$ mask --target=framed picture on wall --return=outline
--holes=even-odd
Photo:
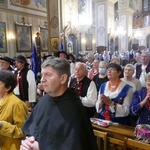
[[[7,46],[6,33],[6,24],[4,22],[0,22],[0,53],[6,53],[7,51]]]
[[[15,24],[16,34],[16,40],[17,52],[31,52],[32,50],[32,26],[25,25]]]
[[[0,0],[0,4],[5,5],[7,5],[7,0]]]
[[[40,27],[41,43],[42,51],[48,51],[48,29],[46,28]]]
[[[50,44],[51,46],[51,52],[58,52],[59,50],[59,38],[55,37],[57,38],[51,38]]]
[[[86,49],[87,51],[91,51],[92,49],[92,34],[86,34]]]

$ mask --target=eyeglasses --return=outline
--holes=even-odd
[[[117,70],[114,68],[110,68],[106,70],[108,71],[106,72],[113,72]]]

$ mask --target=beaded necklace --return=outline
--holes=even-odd
[[[108,89],[112,92],[116,91],[116,90],[118,87],[121,81],[120,79],[119,79],[116,84],[117,85],[112,86],[109,80],[108,83]]]

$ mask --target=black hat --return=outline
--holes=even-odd
[[[11,65],[13,65],[13,59],[9,58],[11,57],[4,56],[2,57],[0,57],[0,59],[5,61],[9,63]]]
[[[29,65],[27,62],[26,58],[22,55],[18,55],[15,59],[15,61],[21,62],[22,63],[26,63],[24,64]]]
[[[75,56],[71,53],[69,53],[68,56],[69,58],[71,56],[73,58],[73,62],[75,60]]]
[[[58,58],[61,53],[65,54],[67,59],[68,59],[68,55],[66,51],[59,51],[57,54]]]

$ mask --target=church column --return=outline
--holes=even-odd
[[[120,33],[116,33],[119,35],[115,35],[119,37],[119,46],[118,50],[121,52],[123,52],[127,51],[131,49],[129,45],[130,42],[131,44],[132,30],[133,12],[134,12],[133,9],[130,8],[130,1],[128,0],[118,0],[118,11],[119,19],[117,28],[118,27],[119,29],[119,26],[123,28],[121,29],[124,29],[125,33],[121,33],[123,31],[119,31]]]
[[[96,4],[96,13],[94,14],[97,14],[96,19],[96,34],[95,32],[97,41],[96,43],[97,47],[99,46],[103,46],[107,48],[107,50],[111,50],[114,51],[114,45],[113,47],[114,43],[114,3],[117,1],[115,0],[94,0],[94,1]],[[110,44],[110,40],[112,41],[111,46]]]
[[[49,51],[50,53],[59,51],[60,48],[59,45],[60,44],[59,41],[60,28],[62,20],[59,19],[62,18],[60,14],[62,13],[60,13],[61,7],[60,8],[61,4],[61,0],[47,0],[47,12],[48,28],[48,43]],[[56,44],[57,48],[58,49],[53,50],[55,49],[52,49],[52,48],[54,41],[57,45]]]

